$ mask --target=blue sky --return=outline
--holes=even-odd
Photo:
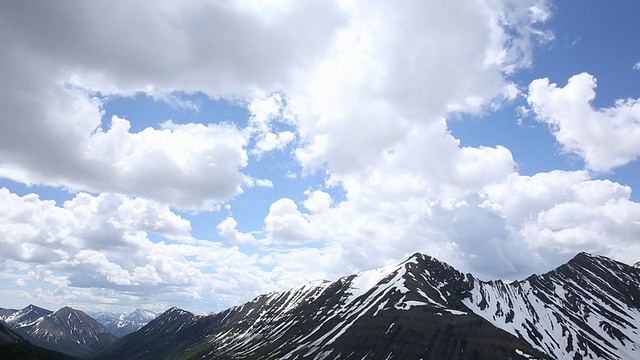
[[[640,259],[640,45],[637,40],[639,4],[632,0],[575,2],[561,1],[414,2],[361,4],[353,1],[264,1],[217,3],[138,2],[134,5],[75,1],[42,5],[27,1],[0,6],[0,68],[13,70],[0,73],[0,242],[0,307],[20,308],[32,303],[53,309],[68,305],[85,310],[129,311],[137,307],[160,311],[172,305],[198,312],[219,311],[270,291],[279,291],[318,278],[331,279],[398,261],[415,252],[427,253],[484,279],[518,279],[555,268],[581,250],[604,255],[631,264]]]

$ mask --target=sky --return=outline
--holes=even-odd
[[[218,312],[267,292],[282,291],[318,278],[330,280],[399,261],[419,251],[484,279],[518,280],[554,269],[582,250],[632,264],[640,260],[640,26],[640,2],[629,0],[546,1],[538,0],[367,1],[341,0],[135,1],[22,1],[0,2],[0,308],[21,308],[31,303],[54,310],[67,305],[81,310],[126,312],[138,308],[161,311],[173,305],[199,313]]]

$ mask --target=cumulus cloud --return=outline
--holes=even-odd
[[[636,70],[640,70],[640,61],[638,62],[633,65],[633,69]]]
[[[0,151],[4,163],[0,168],[0,176],[24,183],[63,186],[74,189],[97,191],[112,191],[142,196],[169,203],[178,207],[194,209],[210,209],[217,203],[241,192],[243,178],[239,170],[247,164],[247,154],[243,148],[247,140],[245,135],[233,126],[225,124],[176,124],[170,121],[163,122],[158,129],[148,128],[136,133],[131,133],[129,120],[114,116],[107,131],[99,127],[100,121],[99,111],[96,104],[79,96],[77,100],[87,109],[68,116],[56,117],[52,115],[35,134],[23,133],[26,129],[20,121],[12,122],[7,118],[1,137],[4,141]],[[30,146],[34,141],[39,141],[35,147]],[[15,151],[21,151],[17,157]]]
[[[539,120],[549,124],[556,139],[562,146],[564,151],[576,154],[583,158],[589,169],[600,172],[605,172],[635,160],[640,153],[640,99],[625,99],[617,100],[613,107],[597,109],[590,104],[596,97],[596,78],[587,73],[581,73],[571,77],[563,88],[545,78],[534,80],[529,86],[528,101]]]
[[[315,230],[310,225],[305,215],[300,212],[296,203],[292,200],[287,198],[282,198],[271,204],[268,214],[264,220],[265,224],[265,229],[269,235],[267,240],[276,244],[297,245],[302,244],[314,240],[314,234]]]
[[[540,259],[546,259],[552,264],[562,261],[579,251],[588,251],[613,256],[620,260],[632,263],[636,253],[621,254],[619,249],[632,246],[640,230],[640,204],[631,201],[631,188],[608,180],[591,179],[586,171],[554,171],[530,176],[524,176],[514,173],[501,183],[486,187],[483,193],[485,200],[483,207],[491,209],[504,218],[508,228],[518,232],[528,249]]]
[[[461,193],[447,197],[429,196],[410,187],[412,181],[404,180],[397,183],[409,186],[401,189],[361,183],[360,192],[349,192],[345,200],[335,202],[328,193],[321,191],[308,191],[304,205],[310,212],[303,215],[292,201],[283,199],[275,203],[279,213],[284,213],[292,218],[279,217],[279,228],[297,224],[304,229],[313,228],[314,239],[322,245],[295,247],[273,255],[280,264],[285,264],[307,276],[333,278],[384,264],[392,259],[400,259],[416,251],[428,253],[450,263],[463,271],[470,271],[485,279],[520,279],[534,273],[542,273],[566,261],[581,250],[611,256],[629,263],[636,262],[637,253],[632,251],[625,254],[621,249],[632,249],[640,232],[640,205],[630,199],[632,189],[611,181],[592,179],[587,171],[553,171],[529,176],[512,173],[501,181],[487,185],[477,192]],[[327,263],[314,262],[312,266],[304,261],[308,256],[323,258]]]
[[[248,233],[243,233],[237,230],[238,223],[233,217],[229,216],[217,225],[216,228],[219,234],[225,238],[233,243],[252,243],[256,241],[253,235]]]
[[[377,3],[287,0],[283,1],[192,2],[185,4],[167,1],[127,4],[75,1],[37,5],[29,1],[1,4],[0,18],[0,67],[13,70],[0,74],[0,176],[23,183],[59,186],[76,193],[62,204],[0,190],[0,268],[30,285],[15,290],[24,295],[34,282],[39,287],[25,296],[35,300],[131,305],[150,295],[159,308],[196,298],[199,309],[220,310],[267,291],[287,288],[306,280],[336,277],[392,262],[419,250],[485,277],[518,278],[556,266],[580,248],[625,258],[624,249],[637,249],[638,204],[630,200],[630,188],[611,181],[592,179],[589,171],[554,171],[527,176],[516,173],[517,160],[506,146],[463,146],[447,127],[447,118],[462,112],[477,114],[492,111],[521,94],[509,75],[531,64],[531,44],[553,38],[543,24],[551,15],[546,1],[526,0]],[[541,121],[548,122],[565,150],[583,156],[590,170],[605,171],[633,160],[637,155],[637,100],[621,100],[608,109],[593,109],[595,78],[581,73],[562,89],[544,79],[533,81],[527,95],[531,109]],[[157,121],[157,125],[138,130],[120,114],[104,120],[105,98],[143,93],[183,109],[196,109],[198,105],[171,94],[200,92],[213,99],[225,99],[246,107],[248,118],[235,124]],[[213,210],[242,195],[242,188],[254,186],[270,193],[258,203],[270,203],[261,227],[249,230],[231,214],[204,230],[187,220],[194,213],[178,213],[176,209]],[[252,170],[271,150],[294,156],[296,167],[284,169],[299,193],[282,193],[268,173]],[[200,234],[213,234],[209,240],[194,238],[192,224]],[[305,185],[315,174],[321,183]]]
[[[81,192],[60,206],[49,200],[42,200],[35,194],[19,196],[1,187],[0,192],[0,245],[3,249],[0,259],[4,264],[13,264],[8,271],[39,282],[38,292],[29,294],[32,299],[40,298],[58,304],[85,297],[99,302],[108,301],[124,306],[135,306],[142,297],[151,296],[158,301],[173,302],[184,297],[202,298],[215,291],[222,294],[216,306],[223,306],[247,300],[254,295],[272,288],[272,276],[259,268],[258,259],[244,254],[234,247],[225,247],[221,243],[194,239],[190,234],[191,226],[190,222],[172,212],[166,205],[143,199],[105,193],[95,196]],[[54,292],[58,299],[47,295],[48,290]],[[217,270],[213,275],[208,269],[215,266]],[[17,285],[26,283],[20,280]]]
[[[308,170],[328,164],[334,173],[354,172],[373,165],[388,151],[403,143],[406,138],[441,120],[449,111],[465,111],[478,112],[514,88],[505,78],[504,73],[527,65],[533,28],[543,19],[533,8],[545,14],[546,8],[544,2],[502,2],[482,3],[450,2],[446,4],[416,1],[392,5],[379,3],[361,7],[351,4],[348,8],[352,19],[348,28],[340,33],[326,60],[312,74],[311,81],[293,88],[287,95],[287,107],[294,113],[299,132],[306,145],[297,150],[298,158]],[[440,127],[438,136],[447,136],[445,127]]]
[[[246,164],[247,134],[223,124],[201,125],[164,123],[157,129],[149,128],[137,133],[131,132],[127,120],[114,117],[106,130],[101,129],[102,105],[99,95],[129,95],[139,92],[166,99],[173,91],[192,92],[201,91],[213,98],[251,99],[255,94],[270,93],[293,76],[317,62],[336,30],[345,21],[341,10],[334,2],[310,2],[209,4],[201,1],[186,6],[165,2],[130,4],[124,12],[118,4],[75,2],[41,5],[28,2],[1,5],[0,28],[2,34],[0,67],[16,70],[1,75],[0,105],[3,109],[0,125],[0,176],[24,183],[59,186],[80,190],[120,192],[166,202],[178,207],[190,209],[209,209],[241,192],[242,178],[240,171]],[[262,134],[256,149],[260,153],[282,147],[295,138],[290,131]]]

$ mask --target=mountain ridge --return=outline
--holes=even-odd
[[[415,358],[425,354],[425,349],[429,349],[427,358],[452,358],[457,354],[468,353],[470,358],[548,358],[525,342],[494,326],[480,316],[465,311],[460,298],[449,297],[450,302],[440,290],[460,295],[463,289],[458,287],[466,276],[448,265],[418,253],[403,262],[343,277],[333,282],[317,281],[301,285],[284,292],[261,295],[246,303],[209,316],[200,316],[172,307],[139,331],[123,338],[96,355],[95,359],[137,358],[141,359],[164,358],[293,358],[297,357],[324,358],[354,357],[359,358]],[[155,340],[161,334],[182,345],[178,347],[169,347]],[[141,345],[151,333],[153,339],[148,347]],[[156,347],[154,352],[146,352],[142,350]]]
[[[342,277],[334,281],[318,280],[297,286],[286,291],[263,294],[243,304],[209,315],[198,315],[176,307],[171,307],[138,330],[89,355],[91,359],[171,359],[354,358],[379,359],[425,358],[477,359],[481,358],[528,359],[570,358],[577,359],[634,359],[640,356],[640,269],[605,257],[581,252],[564,264],[550,271],[507,283],[501,280],[483,281],[468,273],[463,273],[448,264],[428,255],[416,253],[400,262]],[[31,305],[25,309],[0,311],[0,318],[11,316],[26,327],[39,325],[43,320],[34,322],[33,317],[48,310]],[[66,307],[44,317],[68,317],[72,309]]]
[[[61,308],[54,312],[31,304],[21,310],[5,309],[0,316],[0,320],[4,322],[9,328],[34,345],[72,355],[83,355],[97,350],[118,339],[95,320],[83,312],[67,306]]]
[[[155,318],[157,314],[148,310],[136,309],[129,313],[122,313],[102,312],[90,313],[88,314],[102,325],[112,334],[118,337],[121,337],[138,330]]]
[[[640,339],[638,327],[640,320],[640,270],[605,257],[580,253],[563,265],[546,273],[507,283],[501,280],[482,281],[430,256],[416,253],[399,263],[349,275],[333,281],[314,281],[283,292],[261,295],[246,303],[212,315],[196,315],[175,307],[168,310],[140,330],[121,339],[96,355],[95,359],[138,358],[222,359],[227,358],[395,358],[495,358],[528,359],[534,358],[617,359],[632,359],[640,356]],[[157,338],[170,339],[174,346],[158,343]],[[137,352],[127,352],[134,345]]]

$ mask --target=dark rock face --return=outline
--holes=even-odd
[[[0,323],[0,359],[10,359],[51,360],[73,360],[74,358],[65,354],[60,353],[35,346],[23,338],[23,337],[9,329],[1,320]],[[14,310],[16,313],[18,310]]]

